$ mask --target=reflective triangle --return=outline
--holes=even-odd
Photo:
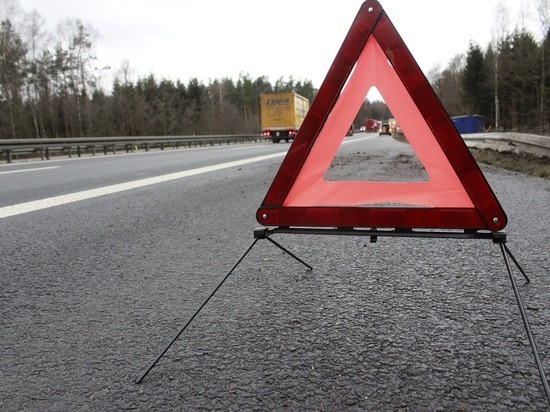
[[[312,105],[257,214],[258,221],[263,225],[342,227],[448,228],[501,230],[506,224],[506,215],[451,120],[392,24],[378,2],[370,0],[363,4]],[[367,93],[373,86],[378,89],[428,174],[428,182],[361,182],[325,181],[323,177],[335,156]],[[376,207],[379,203],[399,204],[399,207]]]

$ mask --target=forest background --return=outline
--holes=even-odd
[[[317,91],[311,81],[281,77],[272,84],[266,76],[254,78],[243,72],[237,79],[225,78],[210,80],[206,84],[197,78],[191,78],[186,82],[169,80],[154,73],[135,79],[128,62],[123,62],[115,72],[111,85],[104,86],[105,68],[95,67],[97,59],[94,49],[95,30],[78,19],[60,21],[55,34],[47,32],[42,17],[35,12],[12,16],[0,9],[0,138],[94,137],[107,136],[149,136],[260,133],[259,94],[264,93],[293,91],[313,101]],[[539,14],[543,36],[538,42],[532,32],[517,27],[510,31],[504,26],[496,26],[494,40],[486,46],[471,42],[467,50],[455,56],[444,68],[436,67],[425,74],[450,116],[474,114],[486,116],[488,129],[550,135],[550,20],[547,1],[540,1]],[[354,122],[356,128],[363,126],[367,117],[382,120],[393,117],[383,101],[366,99]]]

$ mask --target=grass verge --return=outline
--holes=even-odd
[[[484,149],[470,148],[470,150],[477,162],[495,166],[547,179],[550,179],[550,157],[538,156],[527,153],[499,152],[491,149]]]

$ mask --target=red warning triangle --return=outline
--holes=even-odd
[[[379,3],[374,0],[367,0],[361,7],[316,97],[257,214],[258,222],[266,226],[364,227],[502,230],[507,222],[506,215],[478,166],[430,85]],[[361,182],[325,181],[324,177],[368,91],[375,86],[380,92],[426,170],[428,182]],[[379,207],[379,203],[400,205]]]

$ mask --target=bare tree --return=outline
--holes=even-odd
[[[24,59],[26,52],[24,44],[9,20],[5,20],[0,23],[0,102],[6,104],[9,118],[9,125],[11,137],[16,139],[18,126],[21,122],[20,118],[20,114],[22,110],[22,100],[21,91],[24,75]]]
[[[22,31],[23,39],[27,47],[27,57],[26,55],[27,70],[25,80],[25,88],[27,103],[31,111],[35,136],[39,138],[42,130],[43,135],[44,127],[37,110],[37,104],[40,98],[39,87],[39,78],[41,67],[41,59],[43,50],[47,49],[47,45],[51,38],[44,29],[44,20],[35,10],[25,16],[23,20]]]
[[[67,66],[66,79],[68,88],[71,90],[76,108],[77,122],[77,129],[80,136],[84,136],[83,114],[87,117],[87,129],[89,131],[91,122],[89,115],[88,105],[90,96],[89,95],[93,87],[95,79],[93,72],[93,63],[96,59],[93,49],[93,42],[97,36],[95,31],[91,26],[85,25],[80,19],[67,19],[58,25],[58,32],[62,47],[67,51]]]
[[[548,46],[548,39],[550,35],[550,0],[538,0],[535,6],[540,21],[542,34],[541,51],[541,70],[540,103],[539,109],[540,113],[540,130],[542,131],[545,126],[545,91],[546,69],[545,64],[546,49]],[[547,123],[545,127],[549,127]]]
[[[550,30],[550,0],[538,0],[535,6],[541,24],[542,34],[543,38],[547,36],[547,35]]]
[[[21,11],[18,0],[0,0],[0,20],[8,20],[13,21],[20,15]]]
[[[466,108],[464,107],[462,90],[463,88],[462,81],[465,65],[466,58],[464,54],[456,54],[449,62],[443,71],[439,64],[433,67],[427,74],[428,79],[446,110],[452,116],[464,114]]]
[[[495,116],[495,129],[500,128],[500,118],[499,95],[499,62],[500,48],[509,32],[509,15],[507,10],[503,3],[499,3],[496,10],[493,31],[493,36],[492,45],[494,49],[494,94]]]
[[[127,86],[128,85],[133,82],[134,75],[135,69],[131,68],[130,63],[128,59],[123,59],[121,62],[119,70],[117,72],[116,76],[122,84]]]

